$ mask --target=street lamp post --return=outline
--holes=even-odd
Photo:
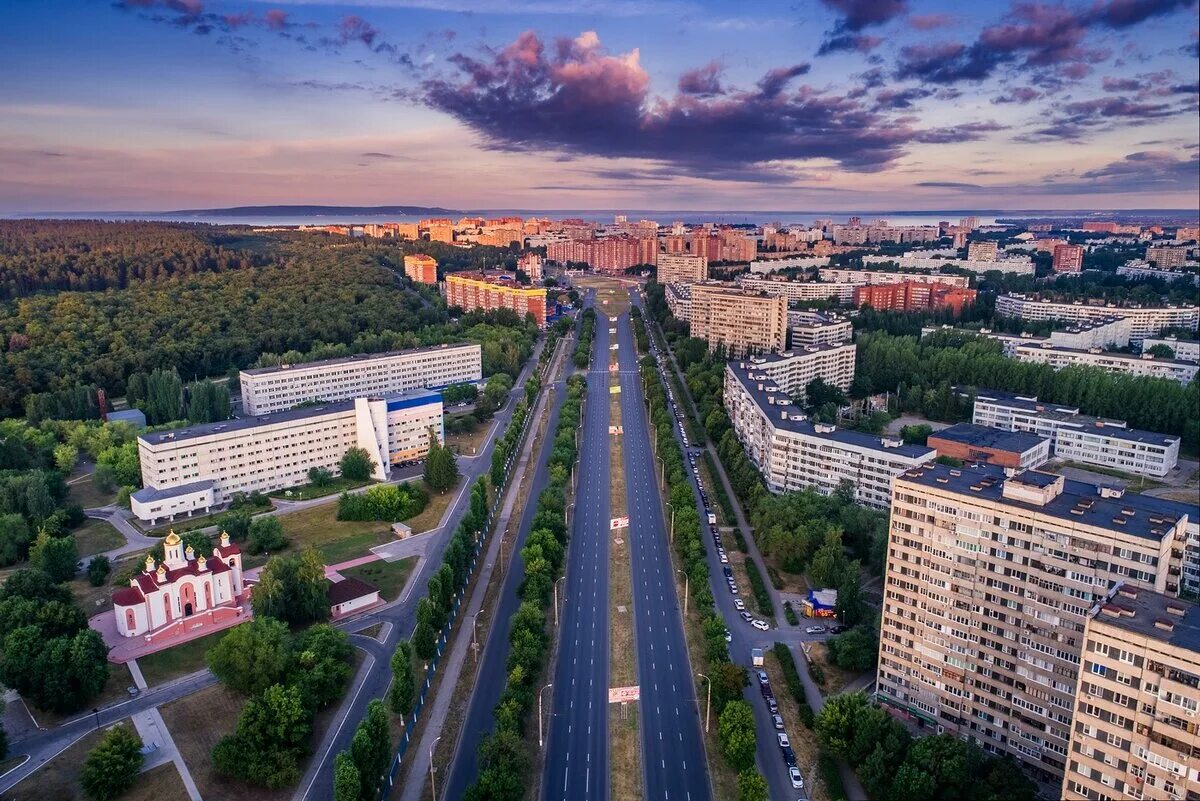
[[[711,679],[706,674],[700,673],[696,673],[707,681],[707,699],[706,704],[705,727],[706,735],[709,731],[709,724],[711,705]]]
[[[564,510],[564,525],[568,525],[569,520],[568,515],[569,511],[572,510],[575,505],[575,502],[571,502]]]
[[[482,608],[472,615],[472,648],[475,655],[475,661],[478,662],[478,645],[476,637],[477,623],[477,617],[484,611]]]
[[[676,572],[684,574],[685,580],[684,609],[685,618],[688,611],[688,605],[690,578],[684,570],[676,568]]]
[[[669,533],[669,544],[673,546],[673,533],[674,535],[673,527],[675,514],[675,510],[671,502],[664,502],[671,510]]]
[[[435,776],[436,768],[433,761],[433,750],[437,743],[441,739],[441,735],[434,740],[429,749],[430,778],[431,782],[431,791],[433,801],[437,799],[436,791]]]
[[[655,457],[660,463],[660,485],[665,485],[665,462],[662,457],[656,455],[655,453]]]
[[[558,587],[559,582],[566,580],[566,575],[560,577],[553,583],[554,599],[555,623],[556,629],[559,625],[559,607],[557,587]],[[565,602],[565,595],[564,597],[564,604]]]
[[[542,722],[542,700],[544,691],[554,686],[551,682],[540,689],[538,700],[539,704],[538,715],[539,748],[543,748],[544,744]]]

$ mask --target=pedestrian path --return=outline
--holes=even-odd
[[[132,717],[133,724],[142,741],[147,755],[142,767],[142,773],[173,761],[191,801],[202,801],[202,798],[186,764],[183,759],[157,707],[153,708],[136,713]]]

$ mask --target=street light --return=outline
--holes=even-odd
[[[673,546],[673,529],[675,514],[675,510],[673,504],[670,502],[664,502],[671,510],[669,533],[669,544]]]
[[[571,502],[564,510],[564,525],[568,525],[569,520],[568,515],[569,511],[572,510],[575,505],[575,502]]]
[[[711,679],[704,673],[696,673],[707,681],[707,696],[705,722],[705,733],[709,733],[709,722],[711,706]]]
[[[538,700],[539,704],[538,713],[539,748],[542,748],[544,744],[543,738],[542,719],[542,701],[544,690],[554,687],[551,682],[540,689]]]
[[[662,457],[655,454],[655,458],[660,462],[661,471],[660,472],[660,485],[665,485],[665,462]]]
[[[485,611],[482,608],[472,615],[472,646],[475,656],[476,664],[478,661],[478,646],[476,638],[477,619],[478,615]]]
[[[433,801],[436,801],[437,797],[436,793],[435,776],[436,768],[433,761],[433,750],[437,743],[441,739],[441,735],[434,740],[429,749],[430,778],[431,782],[431,789]]]
[[[555,581],[553,585],[554,596],[555,626],[559,627],[559,609],[557,588],[558,583],[566,579],[565,574]],[[564,596],[564,604],[565,602],[565,594]]]
[[[684,570],[677,568],[676,573],[682,573],[685,577],[684,611],[685,618],[688,611],[688,593],[690,581],[690,578]]]

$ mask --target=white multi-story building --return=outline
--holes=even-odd
[[[1089,613],[1119,582],[1172,595],[1179,593],[1179,574],[1190,509],[1177,502],[1066,480],[1061,476],[976,463],[959,469],[932,463],[895,477],[892,495],[877,682],[879,699],[926,721],[934,730],[973,740],[990,753],[1012,755],[1056,794],[1066,769],[1086,623]]]
[[[1119,347],[1128,347],[1130,326],[1128,319],[1118,317],[1084,322],[1062,330],[1054,331],[1047,337],[1038,337],[1028,333],[1010,334],[985,328],[976,329],[956,328],[948,325],[922,328],[922,336],[927,336],[938,331],[958,331],[977,335],[1002,343],[1004,356],[1015,358],[1019,346],[1049,346],[1081,349]]]
[[[659,253],[657,257],[656,270],[657,281],[662,284],[679,283],[688,284],[701,282],[707,280],[707,270],[708,260],[704,255],[687,253]]]
[[[822,282],[879,285],[899,283],[910,281],[940,284],[962,288],[969,287],[969,277],[962,275],[946,275],[928,272],[901,272],[877,271],[848,268],[821,268],[818,276]]]
[[[852,484],[856,502],[879,508],[888,506],[893,476],[936,458],[936,451],[922,446],[904,444],[900,439],[841,429],[829,424],[810,422],[801,409],[793,404],[785,390],[756,364],[736,361],[726,364],[723,399],[734,429],[748,456],[762,473],[771,492],[781,492],[812,488],[826,495],[833,494],[844,481]]]
[[[1158,278],[1168,281],[1186,280],[1200,287],[1200,274],[1196,270],[1196,265],[1192,263],[1183,267],[1191,266],[1190,270],[1176,268],[1172,269],[1152,267],[1146,262],[1134,261],[1118,267],[1116,271],[1118,275],[1137,279]]]
[[[997,260],[976,260],[956,258],[941,258],[909,255],[893,256],[865,255],[862,260],[865,265],[889,263],[895,263],[901,269],[937,270],[944,267],[956,267],[978,274],[994,271],[1027,275],[1034,275],[1034,265],[1032,259],[1024,256],[1011,255]]]
[[[808,345],[829,344],[845,342],[851,339],[853,334],[853,325],[848,319],[834,313],[809,310],[788,310],[788,324],[792,347],[797,348]]]
[[[690,322],[691,308],[691,286],[687,284],[670,283],[664,286],[665,299],[671,314],[678,319]]]
[[[249,416],[268,414],[293,408],[302,403],[320,401],[331,403],[360,397],[392,395],[418,389],[439,388],[454,384],[480,381],[482,377],[481,346],[475,342],[410,350],[358,355],[300,364],[292,364],[240,371],[240,382],[243,410]]]
[[[1071,366],[1087,366],[1100,368],[1107,372],[1144,377],[1164,378],[1186,384],[1194,378],[1200,368],[1197,364],[1170,359],[1156,358],[1149,354],[1136,355],[1104,351],[1099,348],[1079,349],[1056,346],[1049,341],[1037,344],[1027,343],[1017,345],[1013,357],[1022,362],[1048,364],[1056,371]]]
[[[849,305],[853,303],[855,287],[861,284],[795,281],[755,277],[747,275],[739,277],[738,282],[746,289],[774,296],[781,296],[787,298],[789,305],[796,305],[816,300],[834,299],[843,305]]]
[[[261,416],[142,434],[137,439],[143,487],[131,496],[131,509],[137,518],[154,523],[161,519],[210,510],[229,501],[236,493],[269,492],[307,483],[309,469],[316,467],[340,474],[340,460],[349,448],[360,447],[372,455],[374,478],[385,481],[392,465],[422,458],[428,451],[430,430],[443,441],[443,402],[439,392],[423,390],[385,398],[363,397],[326,406],[297,409]]]
[[[749,265],[751,274],[763,274],[790,268],[807,269],[814,269],[826,266],[830,263],[830,256],[791,256],[782,258],[768,259],[759,259],[751,261]]]
[[[1120,317],[1128,319],[1130,324],[1130,343],[1136,345],[1146,338],[1155,336],[1165,328],[1178,328],[1195,331],[1200,323],[1200,306],[1171,306],[1155,307],[1100,305],[1087,305],[1080,301],[1069,303],[1053,302],[1015,293],[998,296],[996,303],[996,313],[1001,316],[1018,317],[1027,320],[1059,320],[1075,322],[1093,321],[1110,317]]]
[[[1175,360],[1190,362],[1200,362],[1200,340],[1181,340],[1176,337],[1164,337],[1162,338],[1147,338],[1142,340],[1140,349],[1144,352],[1157,345],[1164,345],[1173,351]]]
[[[835,343],[814,344],[795,348],[785,352],[752,357],[737,363],[745,365],[757,374],[768,376],[780,390],[804,402],[805,387],[816,378],[820,378],[827,384],[848,392],[854,374],[856,358],[856,345],[850,342],[842,341]]]
[[[1030,432],[1051,440],[1055,457],[1155,477],[1166,476],[1177,464],[1180,442],[1178,437],[1128,428],[1125,421],[1081,416],[1077,408],[1039,402],[1037,398],[990,390],[980,390],[976,396],[973,412],[973,423],[1012,431]]]

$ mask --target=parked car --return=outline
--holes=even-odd
[[[833,634],[840,634],[848,630],[847,626],[839,624],[830,627],[830,632]]]
[[[804,785],[802,776],[798,768],[794,766],[789,766],[789,775],[793,789],[802,789]]]
[[[769,696],[766,700],[767,700],[767,704],[770,711],[772,715],[778,714],[778,704],[773,696]]]
[[[789,746],[781,749],[782,751],[785,762],[790,768],[796,767],[796,757],[792,748]]]
[[[783,720],[781,716],[777,714],[773,714],[772,719],[775,730],[783,730],[784,726]]]
[[[726,553],[721,553],[719,557],[722,564],[728,564],[729,562],[728,557]]]
[[[768,675],[765,671],[759,670],[761,671],[756,671],[756,676],[760,685],[766,684],[770,681]]]
[[[739,595],[739,590],[737,584],[731,580],[729,584],[731,594],[735,595]]]
[[[742,612],[745,608],[745,603],[739,598],[735,598],[734,601],[735,608]]]
[[[732,571],[730,567],[727,566],[723,568],[724,575],[728,578],[732,576]]]
[[[826,632],[826,627],[822,625],[813,625],[808,627],[804,630],[808,634],[818,634]]]
[[[726,629],[724,635],[725,641],[729,644],[732,640],[732,636],[730,630]]]
[[[780,748],[786,748],[790,747],[790,743],[787,734],[784,732],[777,732],[777,738]]]
[[[740,613],[740,617],[744,620],[748,622],[753,619],[751,614],[743,609]]]
[[[759,619],[757,619],[752,622],[752,624],[755,628],[763,631],[767,631],[771,628],[768,623]]]

